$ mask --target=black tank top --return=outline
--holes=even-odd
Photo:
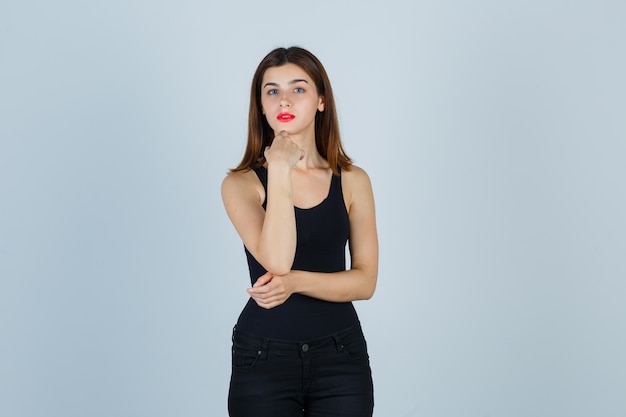
[[[264,337],[288,340],[306,340],[327,335],[354,325],[358,323],[358,316],[351,302],[338,303],[325,301],[298,294],[293,294],[283,304],[271,309],[265,309],[258,306],[251,297],[238,318],[237,329],[243,332]],[[291,269],[318,272],[336,272],[345,270],[345,249],[349,234],[349,219],[343,196],[340,176],[333,175],[328,196],[318,205],[308,209],[294,208],[297,232],[297,244],[294,262]],[[267,271],[263,268],[244,246],[252,283]],[[254,169],[265,189],[267,194],[267,171],[264,166]]]

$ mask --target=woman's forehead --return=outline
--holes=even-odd
[[[296,80],[305,80],[310,83],[312,78],[298,65],[292,63],[288,63],[280,66],[269,67],[265,72],[262,79],[263,85],[268,82],[283,83],[287,83]]]

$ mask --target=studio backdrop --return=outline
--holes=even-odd
[[[230,367],[230,332],[247,298],[248,274],[242,245],[223,208],[219,188],[227,170],[239,162],[245,146],[250,82],[257,64],[273,47],[297,45],[310,49],[324,63],[334,87],[344,144],[349,156],[369,173],[374,187],[380,242],[380,268],[377,292],[371,300],[355,302],[368,342],[374,379],[376,417],[577,417],[626,415],[626,239],[626,105],[626,4],[618,1],[330,1],[302,2],[115,0],[105,2],[4,0],[0,5],[0,415],[10,417],[225,417]]]

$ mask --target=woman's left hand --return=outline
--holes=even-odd
[[[252,288],[247,289],[248,294],[252,297],[259,306],[266,309],[270,309],[284,303],[290,296],[293,292],[290,285],[289,274],[285,275],[275,275],[269,272],[268,272],[257,279]]]

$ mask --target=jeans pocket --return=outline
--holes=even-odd
[[[367,344],[364,338],[360,339],[347,341],[343,343],[342,348],[342,352],[351,359],[357,361],[369,361],[369,356],[367,348]]]
[[[236,369],[243,369],[250,368],[254,367],[258,359],[261,355],[262,351],[258,349],[246,348],[237,346],[233,346],[232,351],[232,367]]]
[[[245,369],[254,367],[266,348],[264,340],[259,340],[241,335],[236,332],[233,332],[232,355],[232,365],[233,369]]]

